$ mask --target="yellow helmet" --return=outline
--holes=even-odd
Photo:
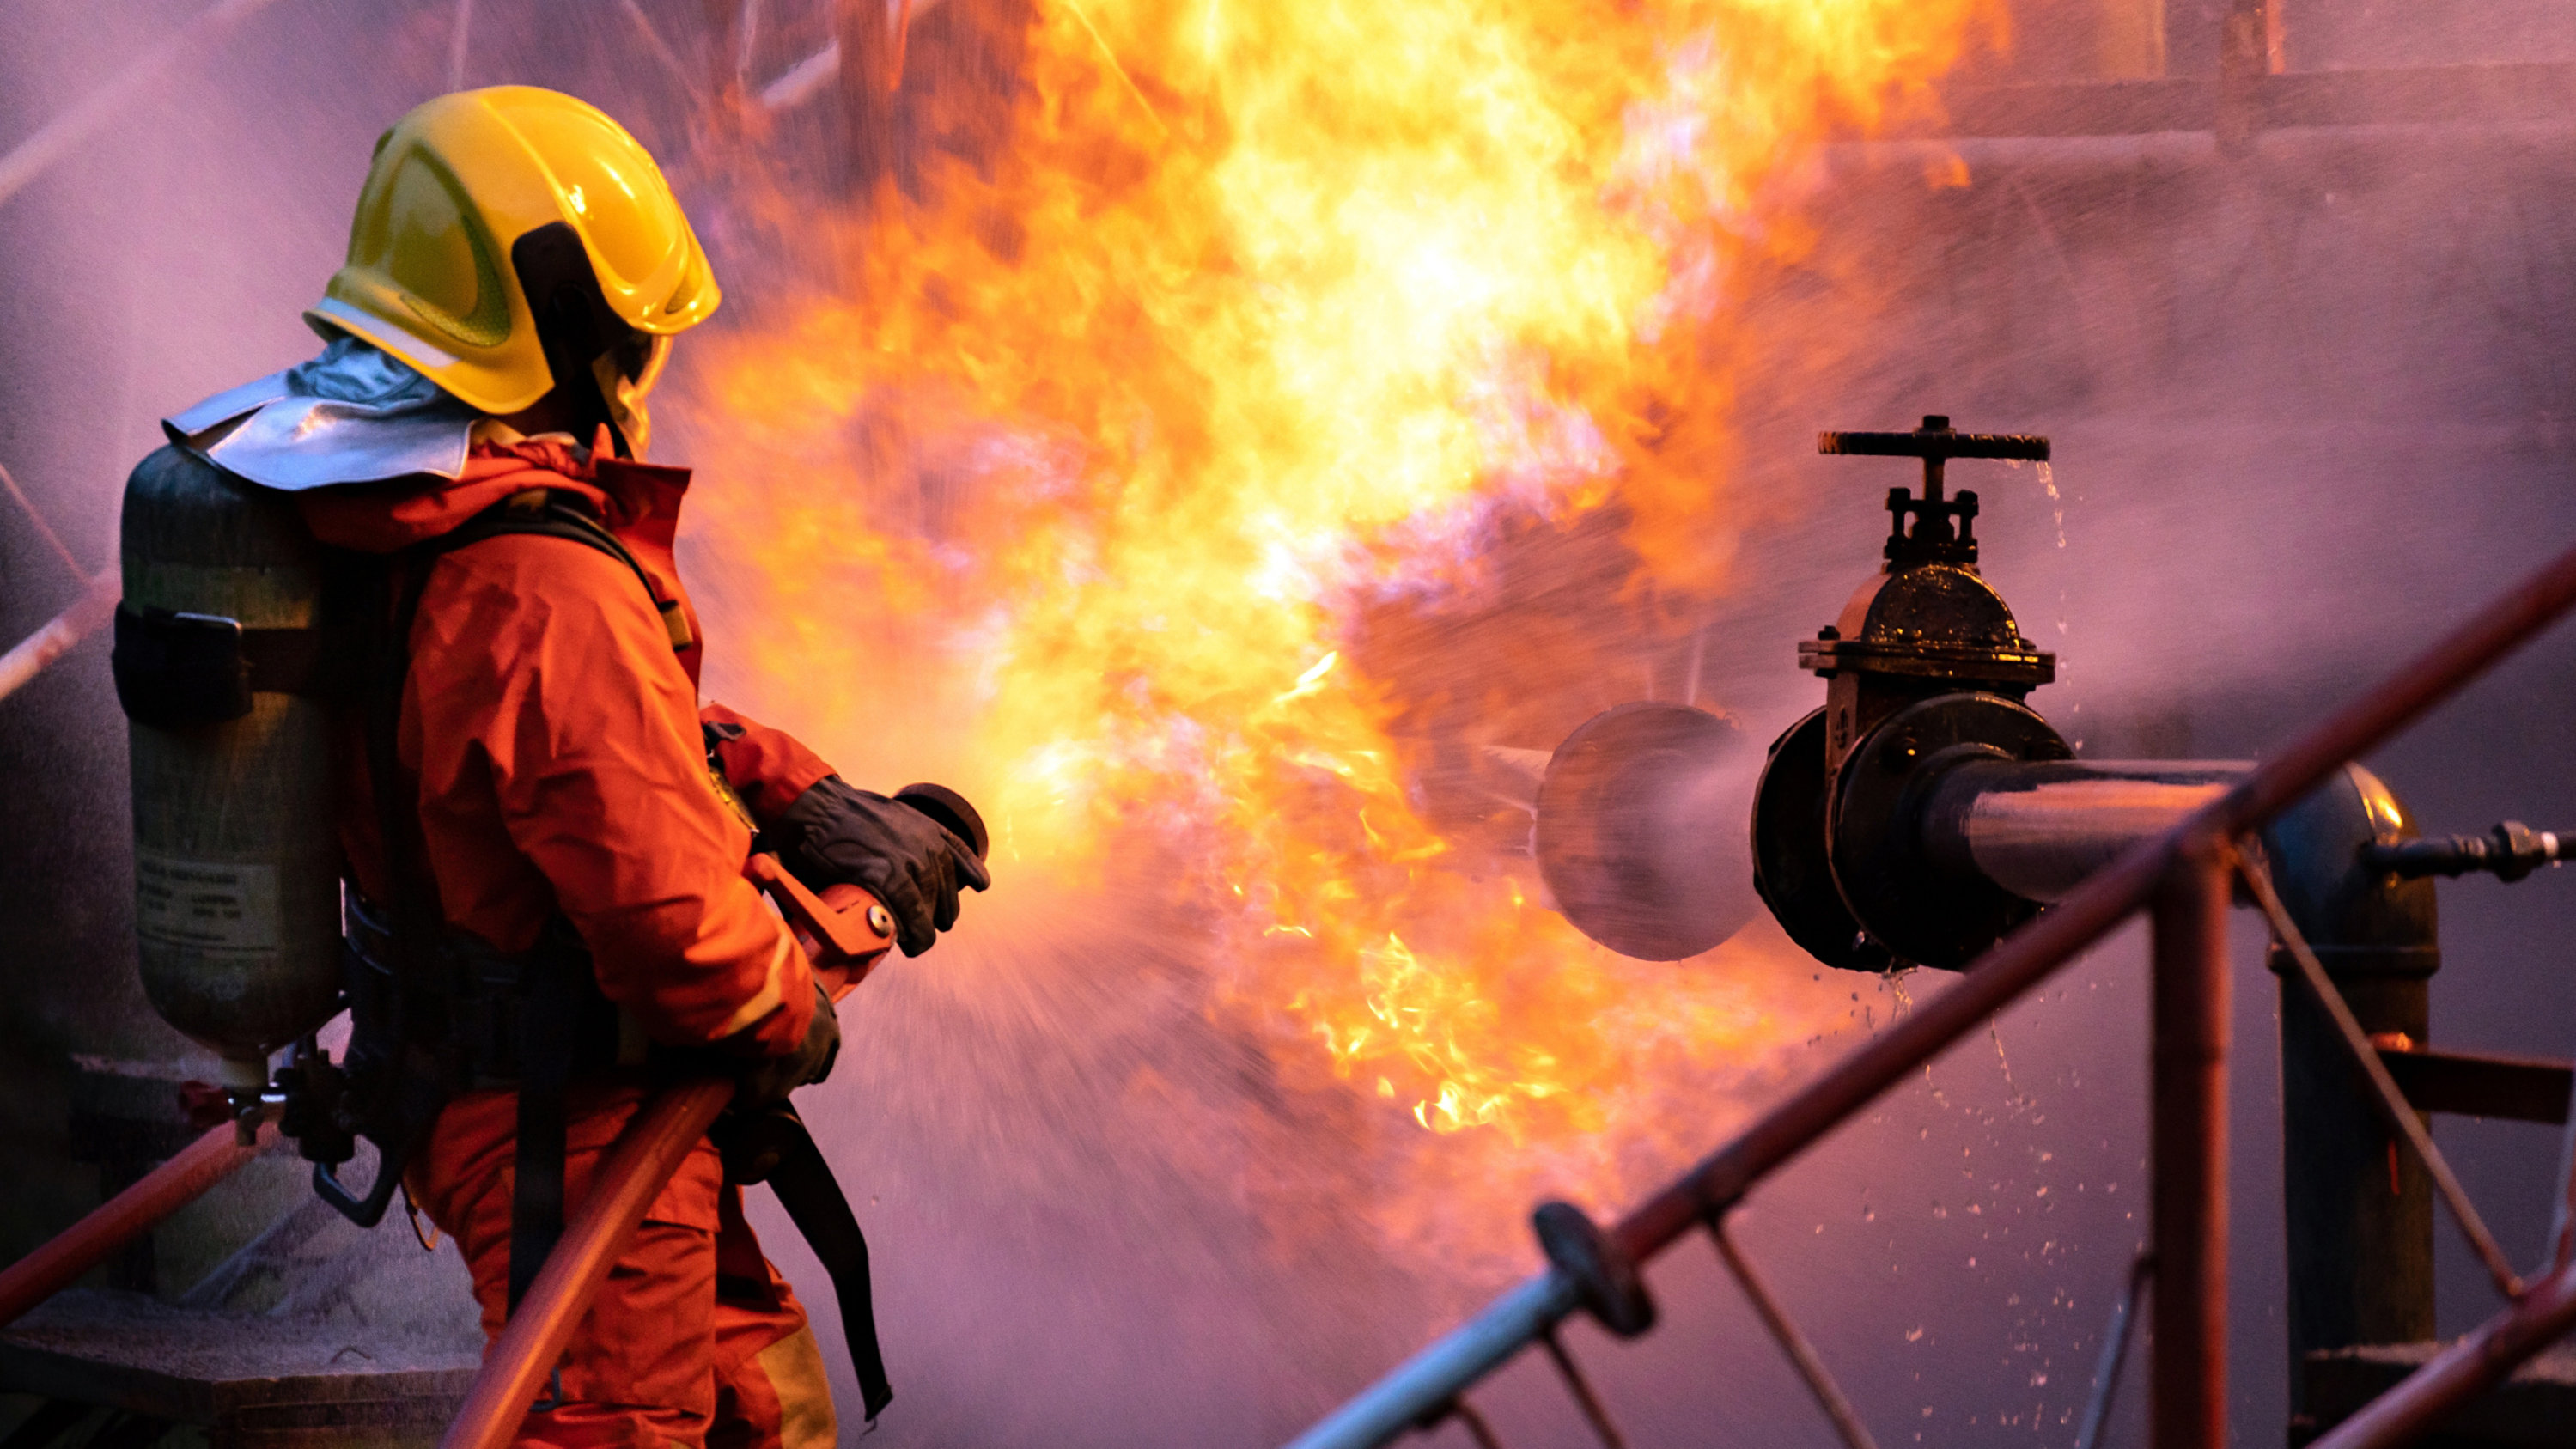
[[[354,219],[347,258],[305,320],[324,336],[350,332],[404,361],[471,406],[496,416],[516,413],[586,371],[600,384],[609,416],[641,447],[640,401],[667,352],[667,339],[712,315],[722,295],[694,232],[655,162],[634,138],[602,111],[571,96],[535,87],[499,86],[444,95],[416,107],[380,136]]]

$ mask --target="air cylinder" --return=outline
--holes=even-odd
[[[222,1056],[224,1085],[241,1094],[267,1085],[269,1055],[327,1021],[339,1004],[339,855],[333,824],[329,709],[315,697],[268,686],[313,675],[325,588],[321,554],[288,498],[258,488],[177,447],[164,447],[137,465],[124,493],[121,540],[124,601],[118,609],[115,665],[119,695],[129,717],[140,976],[148,1001],[173,1027]]]

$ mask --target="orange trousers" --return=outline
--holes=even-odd
[[[559,1366],[558,1378],[528,1416],[514,1445],[541,1449],[831,1449],[837,1430],[822,1359],[801,1304],[762,1253],[741,1209],[739,1188],[724,1183],[714,1146],[702,1140],[647,1210],[635,1237],[613,1266]],[[480,1092],[458,1098],[444,1110],[426,1150],[405,1175],[410,1201],[457,1242],[469,1267],[488,1340],[498,1334],[506,1318],[516,1107],[514,1092]],[[577,1216],[600,1160],[648,1093],[639,1082],[577,1083],[568,1106],[566,1217]]]

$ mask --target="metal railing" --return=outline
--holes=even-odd
[[[2404,1442],[2576,1326],[2576,1178],[2564,1187],[2550,1268],[2535,1285],[2515,1275],[2280,903],[2252,833],[2576,605],[2576,551],[2572,549],[2177,826],[2106,867],[2058,905],[1991,949],[1952,985],[1781,1103],[1688,1173],[1605,1229],[1565,1203],[1542,1206],[1535,1223],[1550,1264],[1294,1439],[1288,1449],[1367,1449],[1457,1417],[1481,1445],[1499,1445],[1493,1426],[1466,1401],[1465,1392],[1533,1343],[1543,1346],[1605,1446],[1625,1442],[1554,1330],[1579,1308],[1623,1338],[1645,1333],[1655,1317],[1639,1269],[1690,1231],[1702,1228],[1851,1449],[1872,1445],[1864,1424],[1726,1229],[1726,1216],[1761,1180],[2140,911],[2151,918],[2152,1266],[2132,1275],[2131,1304],[2151,1272],[2150,1440],[2156,1449],[2220,1449],[2227,1443],[2225,1094],[2229,987],[2226,928],[2233,883],[2241,877],[2309,991],[2325,1006],[2392,1126],[2423,1159],[2455,1220],[2512,1305],[2318,1440],[2321,1449],[2375,1449]],[[2088,1438],[2099,1433],[2107,1394],[2086,1412]]]

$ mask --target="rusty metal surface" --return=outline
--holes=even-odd
[[[2377,1054],[2408,1103],[2418,1111],[2556,1124],[2568,1121],[2571,1087],[2576,1087],[2576,1068],[2570,1062],[2496,1054],[2382,1047]]]

